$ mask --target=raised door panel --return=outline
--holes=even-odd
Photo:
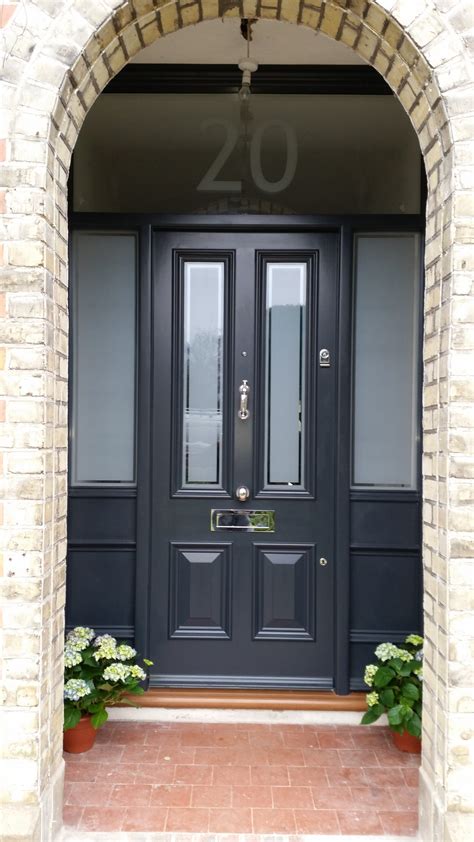
[[[169,608],[170,626],[169,630],[170,638],[218,638],[231,639],[231,580],[230,576],[231,564],[231,545],[172,544],[170,554],[170,589]]]
[[[254,639],[293,640],[314,640],[315,602],[314,571],[314,547],[294,545],[256,545],[254,549],[254,572],[253,581],[254,603]]]

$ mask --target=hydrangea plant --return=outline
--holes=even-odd
[[[371,690],[366,697],[368,708],[362,719],[362,724],[372,724],[386,711],[390,729],[401,734],[405,731],[416,737],[421,737],[423,638],[416,634],[409,634],[400,647],[388,642],[380,644],[375,650],[376,662],[367,665],[365,669],[364,682]]]
[[[136,662],[137,654],[136,649],[126,644],[120,644],[113,636],[106,634],[97,636],[92,628],[79,626],[67,633],[64,649],[65,682],[64,687],[64,731],[73,728],[84,715],[90,715],[93,727],[97,729],[107,721],[108,715],[106,708],[119,702],[129,703],[125,696],[143,694],[144,690],[140,683],[147,678],[147,671]],[[151,661],[142,659],[146,668],[152,665]]]

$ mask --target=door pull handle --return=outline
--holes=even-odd
[[[249,418],[248,399],[250,388],[246,379],[243,379],[241,384],[239,388],[240,398],[240,407],[238,412],[238,416],[243,422]]]

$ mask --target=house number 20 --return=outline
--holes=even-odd
[[[269,120],[258,124],[250,143],[250,167],[252,178],[257,188],[266,193],[279,193],[286,189],[291,183],[295,175],[297,164],[297,144],[295,131],[292,127],[282,121],[276,120]],[[242,180],[223,180],[218,178],[219,174],[233,152],[238,143],[239,137],[236,126],[228,120],[210,119],[201,124],[202,131],[215,126],[224,128],[225,132],[224,142],[216,157],[197,186],[197,191],[230,192],[238,193],[242,191]],[[285,139],[286,153],[285,169],[281,177],[276,181],[271,181],[266,178],[263,172],[262,161],[262,149],[264,136],[267,131],[274,128],[282,130]]]

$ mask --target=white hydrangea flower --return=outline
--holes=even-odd
[[[137,651],[132,647],[126,644],[122,644],[117,647],[115,655],[115,659],[121,661],[125,661],[130,660],[137,655]]]
[[[113,663],[104,669],[103,676],[104,680],[112,682],[126,682],[129,678],[131,674],[130,672],[131,668],[130,666],[120,663]]]
[[[378,659],[382,661],[386,661],[398,656],[399,651],[398,647],[391,643],[383,643],[378,646],[375,651],[375,654]]]
[[[95,636],[95,632],[93,628],[87,627],[78,626],[73,628],[69,634],[74,636],[74,637],[87,640],[89,643]]]
[[[94,658],[96,661],[105,660],[114,660],[116,657],[117,647],[115,638],[108,636],[103,636],[107,638],[102,642],[98,648],[94,653]]]
[[[146,674],[145,672],[140,666],[136,665],[132,665],[131,667],[130,665],[130,676],[141,681],[145,679],[146,678]]]
[[[371,707],[377,704],[379,700],[379,696],[377,692],[374,691],[366,695],[366,700],[368,707]]]
[[[412,657],[411,653],[404,649],[398,649],[398,653],[397,657],[403,661],[407,662],[412,660],[413,655]]]
[[[374,677],[378,669],[377,665],[370,664],[366,666],[364,676],[364,682],[366,685],[371,687],[373,684]]]
[[[94,647],[99,647],[106,644],[116,645],[117,641],[112,635],[108,634],[104,634],[96,637],[94,643]]]
[[[411,634],[406,637],[405,642],[409,644],[411,644],[415,646],[421,646],[423,643],[423,637],[420,636],[416,634]]]
[[[64,664],[66,668],[69,668],[77,665],[82,662],[82,657],[80,653],[77,649],[70,646],[66,644],[64,651]]]
[[[69,679],[64,686],[64,698],[72,701],[76,701],[91,693],[91,687],[89,683],[81,679]]]
[[[66,638],[66,644],[71,648],[81,651],[87,648],[96,635],[93,628],[77,626],[69,632]]]

